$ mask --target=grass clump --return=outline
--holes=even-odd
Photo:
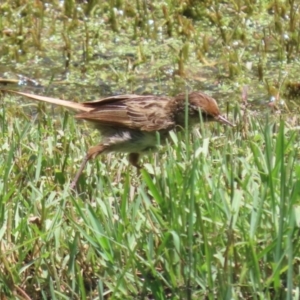
[[[1,170],[1,270],[0,281],[2,294],[10,297],[26,295],[31,298],[76,299],[214,299],[223,297],[236,299],[259,298],[269,299],[295,297],[299,278],[296,267],[299,256],[299,243],[297,237],[299,226],[299,169],[297,165],[299,141],[296,131],[284,125],[250,119],[248,137],[243,140],[236,129],[225,129],[217,124],[204,126],[193,132],[191,136],[172,134],[169,144],[157,154],[144,159],[145,167],[140,177],[136,176],[122,156],[104,157],[89,164],[80,186],[80,194],[74,194],[67,189],[85,147],[80,138],[81,131],[70,118],[67,124],[64,115],[55,122],[50,115],[43,115],[43,121],[33,125],[30,120],[14,121],[9,117],[10,113],[3,109],[8,121],[3,127],[1,138],[2,143]],[[92,135],[85,140],[90,144]]]
[[[107,95],[131,93],[176,94],[187,88],[212,92],[222,108],[222,100],[245,111],[243,117],[235,110],[237,127],[230,129],[217,124],[206,124],[189,134],[171,134],[170,142],[157,153],[144,158],[144,169],[139,177],[128,165],[126,157],[119,155],[102,156],[89,163],[79,183],[78,194],[70,192],[69,185],[88,146],[97,144],[98,134],[87,128],[85,123],[77,124],[67,113],[21,103],[15,98],[1,97],[0,126],[0,298],[17,299],[299,299],[299,268],[300,184],[298,118],[296,114],[299,106],[297,92],[299,86],[297,60],[299,49],[299,10],[295,1],[251,3],[243,0],[234,2],[169,1],[163,4],[158,1],[72,1],[59,1],[3,1],[0,5],[0,84],[18,83],[24,89],[39,89],[38,93],[79,101],[89,100]],[[265,114],[270,108],[274,114],[266,119]],[[241,86],[243,102],[239,103]]]

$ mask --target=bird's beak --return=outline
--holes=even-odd
[[[215,119],[220,122],[231,126],[234,127],[236,126],[230,122],[224,117],[220,115],[215,118]]]

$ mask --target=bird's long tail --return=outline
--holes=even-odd
[[[5,92],[7,92],[15,94],[22,96],[24,96],[33,100],[45,102],[61,106],[73,109],[77,111],[86,112],[88,112],[92,110],[90,107],[87,107],[80,103],[73,102],[71,101],[63,100],[56,98],[48,97],[37,95],[26,93],[11,90],[1,89],[0,90],[0,91]]]

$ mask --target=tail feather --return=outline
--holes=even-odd
[[[33,100],[40,101],[57,105],[73,109],[77,111],[84,112],[89,112],[93,110],[93,108],[89,107],[87,107],[84,105],[83,104],[65,100],[63,100],[56,98],[48,97],[37,95],[26,93],[15,91],[10,90],[6,90],[2,89],[1,91],[16,94],[22,96],[24,96]]]

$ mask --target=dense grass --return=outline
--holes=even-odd
[[[143,159],[144,168],[139,176],[128,164],[126,156],[116,154],[103,156],[88,164],[79,182],[78,193],[70,192],[69,186],[85,152],[101,138],[83,122],[75,122],[71,114],[62,109],[26,102],[15,96],[0,95],[0,299],[286,299],[300,299],[300,250],[299,240],[300,214],[299,120],[296,113],[299,109],[299,8],[296,1],[198,1],[194,0],[154,1],[72,1],[3,0],[0,4],[0,84],[18,83],[22,90],[81,101],[119,93],[175,94],[190,89],[200,89],[216,96],[223,112],[226,101],[231,110],[228,118],[238,125],[233,129],[217,124],[203,124],[192,132],[172,133],[167,145]]]
[[[69,191],[68,186],[86,148],[83,139],[89,144],[95,143],[94,133],[85,136],[85,124],[78,126],[68,114],[63,114],[53,122],[53,115],[41,112],[31,120],[21,116],[17,119],[3,105],[1,117],[1,225],[1,294],[10,296],[26,294],[32,299],[103,299],[108,297],[115,299],[297,299],[299,291],[299,212],[300,176],[298,163],[299,139],[296,130],[289,128],[283,122],[249,119],[250,130],[246,139],[241,137],[239,128],[224,128],[218,124],[205,124],[189,135],[172,133],[169,144],[158,153],[144,159],[145,167],[140,176],[136,175],[123,156],[102,157],[88,165],[86,172],[80,183],[80,190],[78,194]]]

